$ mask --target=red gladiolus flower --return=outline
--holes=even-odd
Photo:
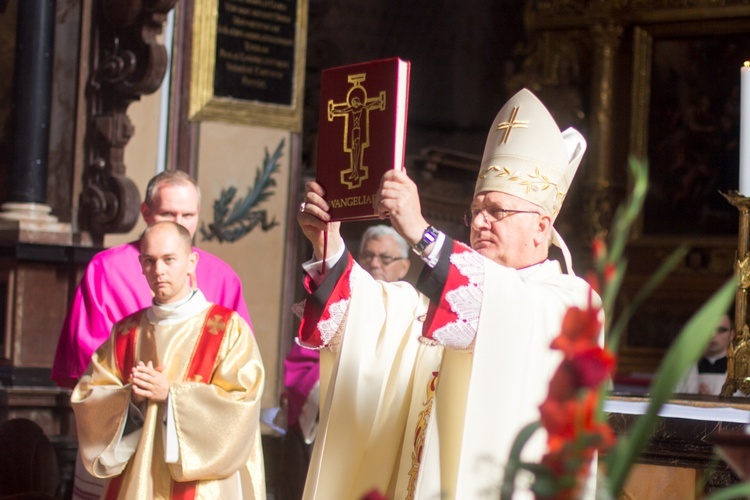
[[[564,318],[560,334],[553,341],[551,347],[562,351],[565,357],[550,381],[548,396],[539,408],[542,424],[548,434],[547,443],[548,450],[542,461],[554,477],[556,488],[552,499],[575,499],[590,470],[590,463],[597,450],[608,448],[615,441],[610,426],[605,422],[599,422],[597,413],[599,392],[598,387],[614,370],[615,358],[609,351],[599,345],[599,335],[601,330],[600,309],[590,305],[585,309],[574,307],[569,308]]]
[[[604,273],[604,277],[605,283],[609,283],[615,278],[617,271],[617,270],[614,264],[610,263],[605,266]]]
[[[361,500],[387,500],[386,496],[383,495],[379,490],[375,489],[368,491],[365,495],[361,497]]]
[[[597,237],[592,240],[592,250],[593,256],[595,261],[599,261],[601,259],[606,255],[607,249],[606,244],[603,239]]]
[[[539,407],[543,425],[548,433],[548,451],[541,462],[550,469],[556,479],[558,489],[552,497],[558,499],[578,498],[578,493],[588,474],[591,461],[596,451],[608,448],[614,443],[614,436],[609,425],[596,421],[596,411],[598,400],[598,392],[585,389],[578,396],[561,401],[549,398]]]
[[[571,358],[577,353],[588,349],[593,345],[598,345],[598,338],[601,330],[602,324],[600,320],[600,309],[592,307],[583,310],[577,307],[570,307],[564,316],[561,334],[553,340],[551,347],[563,351],[566,358]]]
[[[598,346],[593,346],[574,355],[570,362],[573,366],[580,386],[585,388],[594,389],[606,379],[608,375],[614,371],[615,359],[609,351]]]
[[[540,405],[540,412],[542,423],[548,434],[549,453],[559,451],[567,441],[575,436],[575,426],[577,407],[577,402],[573,399],[561,401],[548,399]]]
[[[550,451],[561,448],[564,443],[580,435],[585,434],[601,435],[603,444],[608,442],[608,438],[611,434],[611,430],[608,425],[602,424],[595,419],[598,400],[598,394],[594,391],[585,391],[584,395],[564,400],[556,400],[549,398],[542,403],[540,410],[542,424],[547,431],[550,444]]]
[[[561,401],[575,397],[579,388],[577,381],[578,376],[573,366],[569,363],[563,361],[559,366],[549,383],[549,389],[547,399],[552,400]]]
[[[597,275],[594,271],[590,271],[586,273],[586,281],[593,290],[598,294],[600,293],[600,285],[599,280]]]

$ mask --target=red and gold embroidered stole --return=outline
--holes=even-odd
[[[215,303],[209,310],[193,351],[184,380],[206,383],[210,382],[216,364],[216,360],[232,310]],[[115,351],[115,357],[121,380],[124,384],[128,384],[135,362],[136,344],[140,333],[139,328],[142,316],[147,311],[144,309],[127,317],[116,324]],[[172,498],[179,500],[192,500],[195,496],[197,481],[178,482],[172,480]],[[124,475],[123,473],[111,479],[107,489],[106,500],[112,500],[117,499]]]

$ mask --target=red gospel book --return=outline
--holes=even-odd
[[[343,221],[375,218],[372,205],[383,174],[389,169],[400,169],[404,163],[408,101],[410,63],[397,57],[322,70],[316,180],[325,190],[332,220]]]

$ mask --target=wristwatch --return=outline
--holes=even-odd
[[[415,253],[421,256],[427,247],[436,241],[438,237],[439,232],[432,226],[428,226],[424,231],[422,237],[412,248]]]

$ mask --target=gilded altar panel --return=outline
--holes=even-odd
[[[578,270],[592,267],[585,259],[592,235],[607,235],[616,209],[629,190],[627,159],[632,155],[649,160],[649,186],[647,203],[631,234],[628,249],[628,269],[619,304],[623,308],[673,250],[683,244],[690,248],[683,262],[636,313],[625,334],[620,351],[620,372],[654,372],[670,343],[695,310],[732,274],[737,243],[738,211],[719,193],[738,188],[739,69],[743,60],[750,59],[750,0],[663,0],[547,1],[527,2],[525,17],[528,38],[521,50],[522,60],[517,73],[507,83],[511,90],[525,85],[546,97],[561,126],[580,126],[590,145],[577,182],[579,192],[571,193],[569,212],[560,214],[561,231],[582,262],[575,264]]]

